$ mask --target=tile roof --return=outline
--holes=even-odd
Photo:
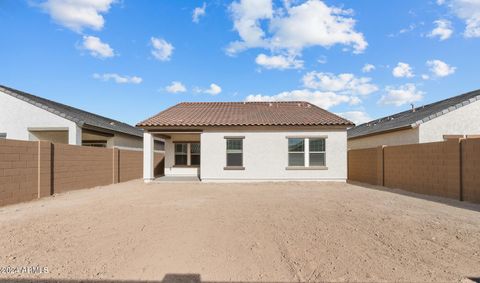
[[[421,124],[462,107],[476,101],[480,100],[480,89],[457,96],[419,107],[415,108],[412,110],[405,111],[362,124],[348,130],[348,138],[356,138],[364,136],[378,134],[398,129],[413,128]]]
[[[297,101],[289,102],[186,102],[175,105],[144,121],[137,124],[138,127],[190,127],[213,126],[353,126],[354,124],[347,120],[327,111],[307,102]]]
[[[125,123],[98,115],[56,102],[27,93],[15,89],[0,85],[0,91],[11,96],[36,106],[66,119],[74,122],[81,127],[90,126],[97,128],[126,134],[134,136],[143,137],[143,130],[132,126]]]

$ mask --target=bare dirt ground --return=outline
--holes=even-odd
[[[110,186],[72,192],[31,202],[0,208],[0,267],[40,266],[49,268],[46,274],[0,274],[0,278],[4,278],[139,280],[159,280],[187,274],[203,281],[283,282],[312,281],[463,281],[480,276],[480,206],[441,198],[427,198],[395,191],[385,191],[348,184],[307,182],[303,183],[197,184],[143,184],[140,180]]]

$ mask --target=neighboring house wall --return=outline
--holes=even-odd
[[[363,137],[348,140],[348,149],[354,149],[371,148],[376,147],[382,145],[387,145],[391,146],[395,145],[412,144],[419,143],[419,128],[410,129],[393,132]]]
[[[75,123],[49,112],[31,104],[11,96],[0,91],[0,103],[1,107],[0,116],[0,132],[7,133],[7,139],[26,140],[38,140],[37,138],[31,137],[29,130],[40,130],[59,129],[68,130],[68,143],[77,145],[81,145],[81,130]]]
[[[345,181],[347,176],[347,143],[346,130],[302,131],[292,128],[288,131],[274,130],[257,131],[219,130],[214,129],[206,130],[201,134],[201,179],[206,181],[225,180],[338,180]],[[287,170],[288,162],[288,136],[320,137],[326,135],[326,170]],[[243,136],[243,164],[244,170],[224,170],[226,163],[226,141],[225,136]]]
[[[175,161],[175,148],[174,146],[175,142],[200,142],[200,134],[175,134],[171,135],[171,139],[165,140],[165,176],[195,176],[199,175],[199,168],[191,167],[174,167]],[[203,157],[201,152],[200,159],[204,158]],[[200,146],[203,147],[202,143]]]
[[[143,147],[143,138],[139,137],[132,136],[124,134],[116,133],[114,137],[111,140],[112,146],[120,148],[131,148],[142,149]]]
[[[420,135],[419,142],[422,143],[443,141],[443,135],[476,135],[480,134],[480,123],[479,119],[480,115],[480,101],[476,101],[453,111],[419,125]]]
[[[65,131],[29,131],[29,140],[32,141],[50,141],[55,143],[68,144],[69,138],[69,134],[68,130],[63,130]]]

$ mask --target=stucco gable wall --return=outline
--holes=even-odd
[[[7,139],[28,140],[30,139],[28,128],[68,128],[69,132],[69,144],[77,144],[81,143],[81,129],[73,122],[26,102],[11,96],[0,91],[0,103],[1,107],[0,116],[0,132],[7,133]]]
[[[420,132],[419,139],[421,143],[434,142],[443,140],[443,135],[480,135],[480,101],[477,101],[447,113],[424,123],[419,125]]]

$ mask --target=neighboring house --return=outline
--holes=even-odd
[[[138,124],[144,131],[144,179],[148,182],[154,178],[152,166],[153,162],[152,143],[154,139],[165,139],[165,176],[199,176],[202,181],[241,180],[332,180],[345,181],[347,176],[347,128],[353,126],[352,122],[306,102],[200,102],[198,103],[180,103]]]
[[[384,145],[397,145],[423,143],[442,141],[449,138],[480,135],[480,90],[478,90],[419,107],[366,123],[357,126],[348,130],[348,149],[369,148]]]
[[[40,140],[46,140],[58,143],[77,145],[105,147],[132,148],[141,149],[143,145],[143,131],[130,125],[49,100],[4,86],[0,86],[0,138],[35,141]]]

